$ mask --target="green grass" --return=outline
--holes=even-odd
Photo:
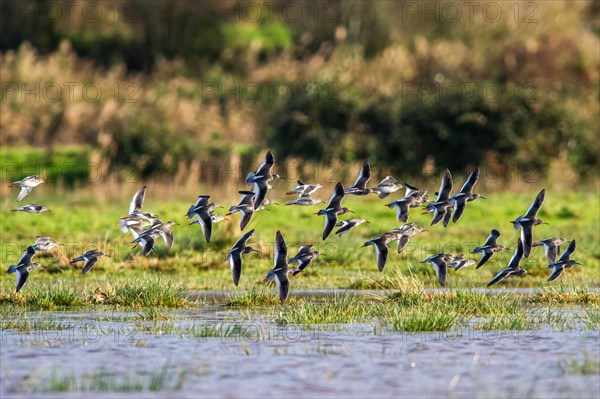
[[[583,359],[573,359],[569,361],[564,361],[559,363],[558,366],[563,374],[578,375],[598,375],[600,372],[600,361],[591,357],[588,353],[584,353]]]
[[[6,212],[15,205],[12,195],[0,203],[0,210],[4,216],[0,229],[2,240],[0,259],[4,265],[14,263],[37,235],[49,235],[65,245],[45,254],[40,253],[36,258],[44,267],[33,272],[24,292],[40,287],[54,287],[57,282],[78,291],[93,283],[109,280],[114,283],[129,281],[146,274],[159,274],[181,284],[184,290],[231,290],[236,288],[231,281],[226,255],[240,235],[238,215],[215,226],[211,245],[205,243],[197,226],[188,226],[183,215],[196,193],[187,200],[158,201],[152,198],[158,194],[149,189],[145,207],[165,218],[177,221],[181,224],[174,227],[176,245],[168,252],[161,241],[157,245],[157,252],[147,257],[130,248],[131,236],[122,234],[115,226],[117,219],[126,213],[128,198],[109,203],[95,200],[84,193],[58,197],[44,192],[30,194],[32,202],[43,200],[44,204],[55,211],[51,214],[32,215]],[[273,206],[256,214],[248,229],[255,228],[256,232],[248,243],[261,249],[261,255],[251,254],[245,258],[240,290],[269,289],[261,282],[272,265],[272,245],[276,230],[281,228],[292,254],[302,243],[314,243],[322,255],[302,274],[292,280],[292,289],[339,288],[376,289],[396,287],[393,281],[398,275],[415,277],[426,287],[438,288],[433,267],[419,263],[428,256],[444,250],[469,254],[473,247],[483,243],[491,228],[499,228],[502,234],[499,242],[514,249],[517,236],[508,221],[525,211],[533,194],[492,193],[490,199],[472,202],[460,222],[447,228],[436,226],[412,239],[404,254],[396,254],[392,244],[384,273],[378,273],[373,248],[359,248],[365,241],[398,225],[394,219],[394,213],[383,207],[379,199],[351,197],[344,203],[356,212],[355,216],[366,217],[372,223],[359,226],[344,237],[333,236],[323,243],[320,239],[323,219],[312,214],[320,207],[301,208]],[[592,210],[600,208],[599,197],[593,193],[549,193],[540,215],[551,224],[536,227],[535,238],[559,236],[577,240],[578,245],[574,258],[583,264],[567,270],[559,280],[551,284],[545,282],[549,273],[541,248],[534,248],[530,257],[521,262],[530,274],[521,278],[508,278],[496,287],[554,287],[569,286],[600,287],[598,263],[600,259],[600,235],[598,214]],[[499,253],[478,271],[472,267],[455,272],[449,270],[448,283],[449,288],[483,287],[500,270],[505,267],[512,255],[513,249]],[[110,252],[111,258],[102,258],[85,277],[80,274],[81,265],[69,265],[68,259],[93,246]],[[14,278],[7,276],[0,280],[0,292],[6,294],[14,289]],[[413,209],[410,220],[427,227],[430,218]],[[563,218],[564,203],[576,214]],[[226,206],[238,199],[227,200],[216,197],[217,201]],[[297,219],[300,223],[280,223]],[[132,184],[130,192],[134,192],[137,186]]]
[[[182,370],[176,372],[170,371],[166,364],[161,368],[149,372],[128,372],[124,374],[118,374],[104,368],[101,368],[91,373],[78,374],[74,372],[64,374],[64,370],[58,371],[54,371],[48,376],[42,379],[32,391],[38,393],[57,393],[80,392],[139,392],[148,391],[152,392],[165,391],[175,391],[180,390],[185,380],[186,372]]]
[[[118,306],[130,308],[178,308],[193,304],[183,294],[183,289],[178,283],[156,276],[145,276],[132,278],[131,281],[104,281],[87,285],[81,289],[65,287],[64,281],[59,279],[54,286],[46,285],[29,286],[20,293],[12,293],[0,294],[0,304],[7,306],[16,306],[34,310],[63,310],[71,308],[102,306]]]

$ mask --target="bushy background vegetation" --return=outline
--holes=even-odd
[[[171,176],[193,167],[196,161],[215,160],[221,165],[248,165],[265,145],[273,148],[281,161],[283,157],[318,163],[336,161],[353,162],[368,158],[381,167],[399,171],[431,165],[462,169],[474,164],[493,163],[505,168],[527,168],[545,175],[555,160],[581,176],[597,175],[599,163],[599,59],[600,9],[597,2],[516,2],[517,6],[501,3],[502,17],[496,22],[487,21],[478,7],[471,22],[465,13],[455,23],[448,2],[356,1],[292,2],[302,15],[294,18],[288,3],[223,1],[125,2],[118,10],[106,4],[93,2],[103,15],[94,22],[90,2],[81,0],[67,16],[67,2],[29,1],[3,3],[3,33],[0,37],[0,72],[2,76],[0,122],[2,146],[32,146],[45,148],[46,163],[52,163],[54,154],[67,144],[112,168],[128,168],[141,178]],[[62,7],[62,18],[54,18],[50,5]],[[23,92],[39,83],[38,97]],[[262,10],[262,18],[256,18],[250,6]],[[424,14],[425,7],[439,11],[432,15]],[[66,86],[77,82],[71,97]],[[53,83],[61,88],[63,94],[57,97]]]

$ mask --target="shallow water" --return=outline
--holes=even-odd
[[[395,292],[392,290],[357,289],[312,289],[308,290],[293,290],[293,296],[300,298],[332,298],[342,296],[380,296]],[[465,292],[489,295],[512,294],[530,295],[540,292],[540,288],[499,288],[495,289],[483,288],[457,289],[447,288],[426,288],[422,290],[427,293],[441,293],[461,291]],[[203,300],[215,302],[217,303],[227,299],[231,295],[239,294],[241,291],[226,291],[187,291],[183,293],[189,300]],[[586,290],[591,293],[600,293],[600,287],[586,287]],[[570,292],[568,288],[565,292]]]
[[[112,374],[117,381],[123,376],[133,376],[146,388],[153,375],[166,375],[164,384],[158,388],[164,392],[143,392],[146,397],[165,397],[165,390],[171,390],[169,396],[186,397],[214,396],[235,398],[256,397],[329,397],[514,397],[598,397],[600,392],[599,376],[565,373],[560,366],[561,362],[583,361],[585,355],[597,360],[600,356],[600,335],[598,331],[556,332],[548,328],[532,331],[478,331],[467,326],[444,333],[396,333],[383,331],[374,324],[337,325],[337,330],[278,325],[268,322],[264,315],[241,313],[216,306],[206,308],[174,312],[175,320],[141,323],[134,313],[84,313],[70,312],[29,314],[31,320],[51,318],[62,322],[62,330],[20,332],[15,330],[2,330],[0,350],[0,397],[81,397],[98,397],[98,392],[57,393],[51,379],[68,377],[83,382],[91,375]],[[193,337],[194,327],[222,325],[233,326],[243,324],[240,334],[225,333],[216,337]],[[170,333],[150,333],[141,329],[142,324],[148,327],[164,325],[163,331],[177,327]],[[140,391],[127,393],[107,393],[113,397],[140,397]]]

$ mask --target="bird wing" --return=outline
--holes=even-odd
[[[142,210],[145,197],[146,190],[146,186],[145,185],[139,189],[134,195],[130,203],[129,210],[129,214],[131,214],[136,211],[140,211]]]
[[[365,188],[368,181],[370,180],[371,176],[371,169],[370,165],[368,161],[365,161],[362,166],[361,170],[358,177],[355,182],[353,187],[358,188]]]
[[[235,249],[239,250],[240,254],[243,251],[246,245],[247,240],[253,235],[255,230],[253,228],[252,230],[244,234],[234,245],[232,251]]]
[[[35,250],[33,246],[29,246],[24,253],[23,253],[18,262],[17,265],[27,265],[31,264],[32,260],[32,259],[35,255]]]
[[[335,187],[334,191],[331,197],[327,206],[327,209],[331,208],[338,209],[341,207],[341,202],[345,194],[343,185],[339,182],[338,182]]]
[[[558,247],[552,242],[546,242],[548,243],[543,243],[545,252],[546,259],[547,259],[549,263],[554,263],[556,260]]]
[[[446,283],[447,269],[447,263],[442,259],[436,259],[438,260],[433,260],[431,261],[434,267],[438,281],[442,287],[445,287]]]
[[[23,287],[26,283],[29,277],[29,270],[27,270],[27,267],[18,267],[16,271],[16,292],[18,293]]]
[[[283,269],[287,272],[288,263],[287,262],[287,247],[284,239],[280,231],[277,231],[276,236],[274,250],[274,269]]]
[[[408,220],[408,212],[409,204],[404,201],[397,203],[396,218],[398,222],[406,223]]]
[[[493,254],[493,252],[484,250],[481,258],[476,267],[476,269],[477,269],[487,262],[492,256]]]
[[[302,271],[311,263],[312,259],[313,258],[307,257],[300,257],[302,258],[297,258],[298,264],[298,270],[301,271]]]
[[[495,229],[494,229],[492,230],[491,230],[490,234],[486,240],[483,246],[494,245],[496,245],[497,239],[501,235],[499,231]]]
[[[497,274],[487,285],[487,287],[489,287],[506,278],[514,270],[510,268],[506,268]]]
[[[406,246],[409,241],[410,237],[410,236],[405,235],[401,235],[399,239],[398,238],[397,248],[397,252],[400,253],[401,253]]]
[[[532,203],[524,217],[532,220],[535,219],[539,210],[542,205],[545,198],[545,189],[542,189],[538,195],[536,197]]]
[[[269,175],[271,167],[274,165],[274,158],[271,152],[272,151],[268,151],[263,161],[256,171],[255,176],[257,177],[259,176],[266,177]]]
[[[322,238],[324,240],[329,236],[331,232],[334,228],[337,221],[337,215],[334,211],[330,211],[325,213],[325,223]]]
[[[436,202],[441,202],[446,201],[450,198],[450,194],[452,190],[453,182],[451,174],[449,170],[445,169],[443,173],[442,180],[438,194]]]
[[[83,264],[82,274],[84,274],[84,275],[91,270],[98,260],[98,258],[97,257],[93,257],[87,258],[87,256],[84,260],[84,266]]]
[[[269,189],[269,186],[266,178],[254,182],[254,209],[257,210],[264,200],[266,196]]]
[[[158,233],[163,239],[169,250],[172,248],[174,239],[173,232],[170,230],[164,230],[160,229],[159,228]]]
[[[276,285],[279,298],[282,304],[287,300],[289,293],[289,280],[287,275],[287,271],[284,272],[280,271],[275,272]]]
[[[300,247],[297,254],[296,253],[296,258],[297,258],[303,255],[308,254],[313,246],[314,245],[304,245]]]
[[[521,239],[518,239],[517,244],[516,250],[508,264],[508,268],[514,270],[518,268],[519,266],[520,261],[524,254],[524,247]]]
[[[434,207],[434,215],[431,224],[431,226],[438,224],[444,217],[447,211],[446,212],[446,208],[443,208],[441,209],[437,207]]]
[[[385,242],[376,242],[375,245],[376,254],[378,270],[382,273],[387,260],[388,252],[388,248]]]
[[[144,237],[140,236],[143,246],[143,252],[146,257],[154,248],[155,241],[153,237],[149,235],[145,235]]]
[[[236,249],[231,252],[228,257],[229,259],[231,276],[235,285],[238,286],[240,280],[242,269],[242,255],[241,251]]]
[[[574,240],[573,239],[567,248],[562,254],[559,259],[558,262],[568,262],[571,255],[575,250],[576,248],[576,241]]]
[[[533,242],[532,229],[533,231],[533,224],[530,222],[523,224],[521,222],[521,233],[520,238],[522,242],[523,248],[523,254],[526,258],[529,257]]]
[[[561,275],[564,270],[564,266],[562,264],[556,265],[556,263],[553,267],[553,268],[552,272],[547,281],[550,282],[554,281],[555,280]]]
[[[454,214],[452,218],[453,222],[455,223],[460,219],[466,208],[466,202],[465,198],[461,197],[461,198],[456,199],[454,206]]]
[[[238,206],[249,205],[253,205],[253,198],[255,194],[251,191],[239,191],[239,192],[242,196],[238,205]]]
[[[250,221],[253,215],[254,211],[253,207],[251,206],[247,206],[243,207],[239,207],[240,215],[241,213],[240,222],[240,230],[244,230]]]
[[[22,185],[21,190],[17,198],[17,201],[20,201],[28,195],[32,190],[32,188],[30,187],[23,186]]]
[[[196,203],[194,206],[195,208],[207,206],[208,205],[208,201],[210,198],[210,196],[206,195],[201,195],[200,197],[199,195]]]
[[[200,224],[205,238],[208,244],[210,240],[212,232],[212,219],[209,213],[206,208],[203,208],[198,211],[197,216],[198,214],[198,220]]]
[[[446,227],[447,227],[451,219],[452,215],[452,210],[450,207],[446,207],[445,210],[445,212],[443,220],[443,226]]]
[[[472,192],[473,188],[478,181],[480,176],[480,170],[477,166],[469,176],[467,180],[462,187],[460,192],[463,193],[468,193]]]

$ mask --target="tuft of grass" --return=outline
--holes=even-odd
[[[106,370],[102,368],[90,374],[85,373],[81,375],[74,372],[63,374],[55,370],[47,377],[41,380],[32,391],[39,393],[93,392],[139,392],[148,391],[152,392],[165,391],[175,391],[180,390],[185,380],[186,373],[184,369],[177,372],[170,372],[166,364],[162,367],[148,372],[141,370],[120,375]]]
[[[569,361],[565,361],[559,362],[558,366],[560,370],[563,374],[578,375],[596,375],[600,374],[600,361],[593,358],[586,352],[582,360],[578,359],[573,359]]]
[[[254,288],[250,290],[239,293],[239,292],[228,294],[225,303],[226,306],[235,307],[245,307],[264,306],[277,305],[281,303],[278,297],[273,291],[261,290]],[[286,304],[292,304],[295,302],[294,298],[289,298]]]
[[[346,324],[366,321],[376,315],[377,303],[352,296],[343,295],[323,302],[317,302],[301,301],[293,306],[286,306],[278,315],[274,321],[279,324],[298,324],[310,326],[312,325],[333,324]]]
[[[391,325],[393,331],[414,332],[423,332],[446,331],[461,321],[461,316],[455,312],[449,312],[442,308],[396,308],[390,313],[389,325]]]

